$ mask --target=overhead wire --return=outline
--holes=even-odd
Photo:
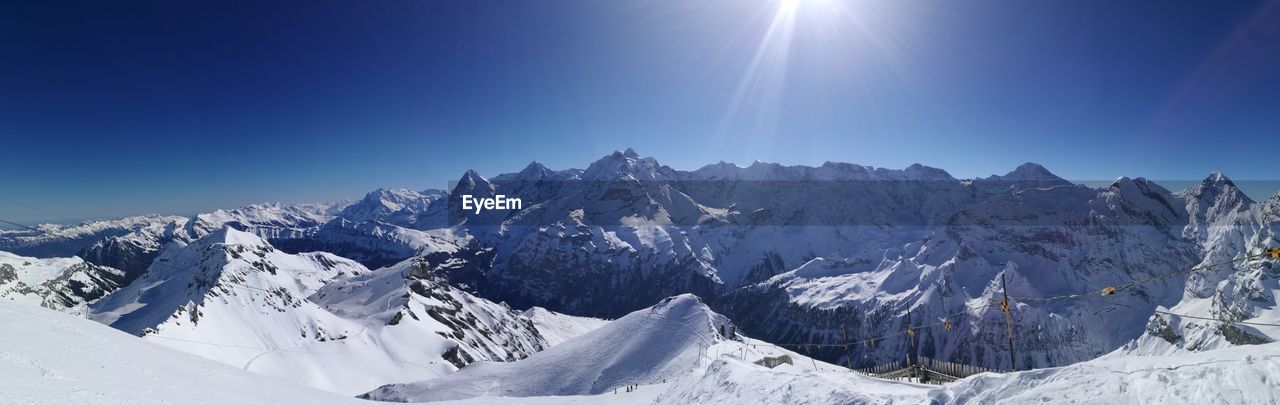
[[[3,219],[0,219],[0,222],[19,228],[55,236],[60,237],[71,239],[63,235],[57,235],[34,227],[11,221]]]
[[[74,219],[39,207],[21,202],[0,195],[0,199],[11,203],[17,205],[49,215],[68,221],[75,222],[80,220]]]

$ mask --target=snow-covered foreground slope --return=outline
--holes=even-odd
[[[1280,404],[1280,342],[1262,345],[1235,347],[1211,351],[1164,356],[1138,356],[1114,354],[1097,359],[1068,366],[1006,374],[983,374],[965,379],[945,387],[933,395],[939,401],[964,404],[1018,403],[1209,404]]]
[[[661,404],[790,404],[805,405],[836,404],[926,404],[926,386],[871,378],[844,370],[812,370],[786,364],[770,368],[726,356],[710,364],[704,373],[690,375],[677,381],[667,390],[655,398],[654,402]]]
[[[445,377],[415,383],[384,386],[367,394],[370,399],[407,402],[434,401],[482,396],[531,396],[548,395],[599,394],[625,385],[658,383],[665,379],[674,379],[698,367],[705,356],[705,350],[723,339],[720,330],[733,327],[726,318],[711,311],[698,298],[691,295],[683,295],[668,299],[648,309],[634,312],[605,326],[514,363],[477,363]]]
[[[624,390],[592,395],[524,397],[518,403],[531,405],[592,404],[624,405],[699,404],[705,405],[778,404],[811,405],[841,404],[928,404],[928,388],[920,385],[873,379],[843,370],[816,371],[797,366],[783,365],[772,369],[740,360],[726,355],[704,369],[670,382],[639,386],[629,392]],[[465,399],[435,402],[440,405],[503,405],[513,403],[512,398],[498,397],[474,397]]]
[[[239,370],[229,366],[157,345],[91,321],[43,308],[0,300],[0,323],[5,330],[0,335],[0,403],[9,404],[264,404],[361,404],[366,402],[291,384],[282,380]]]
[[[654,405],[657,397],[668,389],[671,384],[640,385],[630,392],[625,390],[595,395],[580,395],[524,397],[519,398],[517,402],[511,398],[505,397],[474,397],[465,399],[430,402],[434,405],[505,405],[516,403],[523,405]]]
[[[562,403],[587,398],[603,403],[636,401],[637,393],[624,390],[627,385],[660,385],[671,389],[645,388],[646,400],[656,399],[661,403],[738,403],[746,402],[834,403],[865,400],[881,403],[909,398],[922,400],[929,389],[922,386],[870,379],[792,352],[733,335],[735,328],[726,318],[713,312],[695,296],[687,294],[667,299],[650,308],[634,312],[587,333],[513,363],[477,363],[448,376],[415,383],[387,385],[365,395],[369,399],[407,402],[469,399],[481,403],[497,397],[532,397],[553,396]],[[751,363],[765,357],[785,356],[793,362],[773,369]]]

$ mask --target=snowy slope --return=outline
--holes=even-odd
[[[817,371],[785,364],[774,368],[768,368],[730,357],[725,357],[712,362],[704,373],[692,374],[675,382],[670,388],[655,398],[654,403],[663,404],[717,404],[732,405],[745,403],[814,405],[829,404],[894,404],[907,403],[920,404],[927,403],[926,396],[929,389],[922,385],[877,379],[843,370]]]
[[[0,300],[15,301],[71,312],[80,313],[84,304],[97,299],[118,288],[124,277],[124,272],[113,268],[91,264],[77,257],[61,258],[37,258],[20,256],[5,252],[0,252]]]
[[[728,404],[751,403],[797,403],[801,404],[925,402],[928,386],[871,379],[769,344],[740,336],[725,338],[736,328],[691,294],[666,299],[651,308],[640,310],[515,363],[480,363],[463,369],[455,374],[423,382],[385,386],[366,395],[370,399],[397,401],[443,401],[461,404],[510,403],[510,397],[524,397],[519,401],[533,403],[655,403],[664,404],[707,403]],[[763,357],[790,357],[793,363],[770,368],[752,363]],[[640,389],[630,393],[624,387],[635,383]]]
[[[252,234],[225,227],[189,244],[174,241],[153,264],[145,276],[91,306],[91,318],[150,341],[249,370],[352,396],[384,384],[444,375],[474,360],[514,360],[542,348],[543,343],[529,321],[507,308],[425,280],[410,279],[412,262],[371,272],[358,263],[327,253],[287,254]]]
[[[427,353],[432,362],[447,361],[450,372],[478,360],[499,361],[514,361],[546,347],[546,343],[531,320],[504,305],[475,297],[432,276],[419,259],[413,259],[358,277],[331,283],[312,296],[311,300],[337,315],[362,322],[383,335],[383,345],[401,343],[399,350],[411,353]]]
[[[704,351],[722,339],[718,329],[732,326],[727,319],[711,311],[697,298],[690,294],[668,299],[648,309],[635,312],[585,334],[513,363],[477,363],[445,377],[415,383],[384,386],[365,395],[369,399],[406,402],[457,399],[481,396],[528,396],[603,393],[625,385],[658,383],[665,379],[674,379],[698,367],[705,356]]]
[[[1280,401],[1280,342],[1265,345],[1243,346],[1211,351],[1164,356],[1129,356],[1113,355],[1064,367],[1027,371],[1010,374],[981,374],[953,383],[933,394],[933,398],[941,402],[962,404],[1023,403],[1203,404],[1216,403],[1245,404],[1274,404]]]
[[[365,402],[292,384],[276,378],[259,375],[151,343],[88,320],[33,306],[0,301],[0,325],[4,325],[5,333],[0,334],[0,404],[194,404],[198,403],[271,404],[301,403],[312,404],[360,404]]]
[[[704,368],[665,383],[638,386],[629,392],[624,389],[593,395],[523,397],[518,400],[522,404],[607,404],[611,405],[712,404],[734,405],[743,404],[786,404],[809,405],[844,404],[929,404],[930,386],[869,378],[843,369],[817,371],[802,367],[783,365],[771,369],[726,355],[712,362]],[[441,405],[497,405],[514,403],[511,398],[490,396],[434,402]]]
[[[522,405],[653,405],[658,396],[667,390],[671,384],[641,385],[629,393],[623,388],[615,392],[593,395],[557,395],[519,398],[518,403]],[[507,405],[513,403],[513,399],[506,397],[484,396],[463,399],[429,402],[434,405]]]
[[[558,313],[537,307],[522,311],[522,316],[532,321],[534,325],[545,340],[548,346],[554,346],[573,338],[607,325],[610,321],[602,319],[586,317],[580,317]]]

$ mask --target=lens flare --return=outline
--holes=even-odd
[[[717,126],[714,139],[719,143],[743,144],[746,152],[764,152],[750,149],[771,147],[768,142],[777,140],[780,118],[796,119],[803,116],[805,106],[787,106],[785,101],[788,73],[795,79],[797,73],[815,74],[837,84],[848,85],[862,63],[874,57],[877,66],[887,66],[900,85],[910,82],[911,70],[902,63],[901,47],[894,35],[894,20],[878,12],[883,4],[860,0],[773,0],[764,3],[760,11],[762,18],[755,23],[759,38],[746,59],[723,116]],[[815,79],[807,78],[810,86]]]

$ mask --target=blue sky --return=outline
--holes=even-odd
[[[1280,3],[1127,1],[1016,2],[948,2],[841,0],[571,1],[540,0],[465,2],[410,1],[348,2],[30,2],[0,6],[0,162],[0,195],[76,218],[145,213],[187,213],[260,201],[293,202],[355,198],[376,187],[440,188],[472,167],[485,175],[518,170],[534,159],[554,168],[582,167],[613,150],[630,147],[681,170],[723,160],[745,164],[758,160],[814,165],[836,160],[898,169],[919,162],[965,178],[1005,172],[1025,161],[1039,162],[1067,179],[1108,179],[1121,176],[1196,180],[1217,169],[1238,180],[1272,180],[1280,169],[1273,144],[1280,129]],[[48,215],[0,200],[0,218],[34,223]]]

